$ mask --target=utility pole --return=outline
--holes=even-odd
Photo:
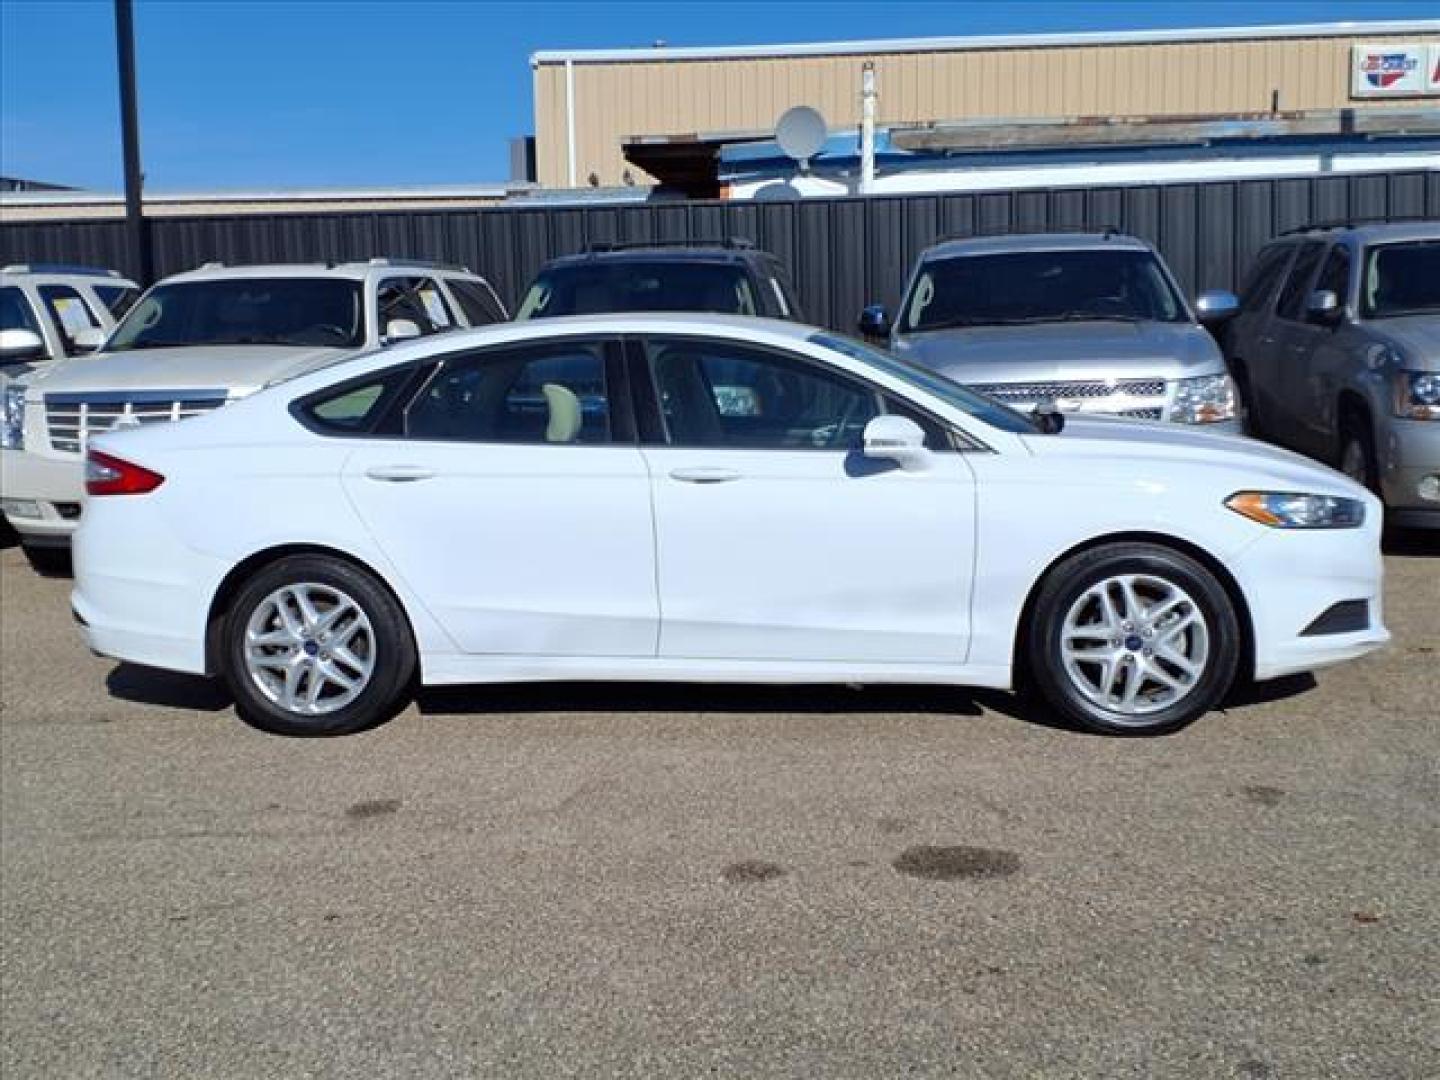
[[[861,137],[861,177],[859,190],[861,194],[870,194],[873,190],[875,178],[875,120],[877,96],[874,63],[866,60],[862,68],[862,114]]]
[[[141,170],[135,68],[132,0],[115,0],[115,12],[121,112],[126,214],[126,230],[130,249],[137,259],[139,284],[147,288],[154,280],[153,256],[148,227],[143,215],[142,196],[143,175]]]

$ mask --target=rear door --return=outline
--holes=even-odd
[[[789,352],[722,339],[654,336],[646,339],[636,361],[636,379],[652,396],[639,407],[654,427],[641,433],[654,491],[662,657],[777,661],[963,663],[968,648],[975,503],[974,478],[962,455],[948,446],[944,431],[932,423],[933,467],[916,473],[864,458],[855,449],[867,421],[885,411],[908,413],[908,408],[834,368]]]
[[[649,478],[632,431],[628,400],[617,341],[576,337],[557,342],[492,347],[448,358],[406,408],[397,435],[361,439],[344,469],[345,488],[375,539],[408,585],[465,653],[495,655],[653,657],[659,627]]]
[[[1300,244],[1266,319],[1260,327],[1247,358],[1247,370],[1266,434],[1294,447],[1305,440],[1296,433],[1303,407],[1299,404],[1302,377],[1295,364],[1297,332],[1304,333],[1304,305],[1327,245],[1324,241],[1308,240]]]

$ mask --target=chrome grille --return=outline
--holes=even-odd
[[[106,393],[57,393],[44,395],[47,431],[52,448],[63,453],[81,454],[90,437],[110,431],[119,426],[181,420],[211,411],[225,404],[226,390],[112,392]]]
[[[1087,400],[1115,397],[1142,397],[1163,398],[1165,391],[1164,380],[1155,379],[1131,380],[1062,381],[1046,382],[990,384],[972,384],[973,389],[1006,403],[1036,403],[1046,400],[1074,399]]]

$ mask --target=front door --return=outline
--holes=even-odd
[[[974,545],[974,479],[963,455],[950,448],[936,425],[930,467],[917,473],[862,457],[855,449],[866,422],[883,411],[909,410],[841,372],[796,355],[727,341],[676,337],[647,340],[642,367],[661,422],[643,447],[653,483],[662,623],[659,655],[668,658],[960,664],[966,658]]]
[[[649,473],[628,429],[629,411],[611,411],[620,366],[617,343],[577,339],[542,345],[502,346],[448,359],[406,410],[403,437],[361,440],[345,467],[345,487],[373,536],[404,580],[464,653],[545,656],[654,657],[658,628]]]

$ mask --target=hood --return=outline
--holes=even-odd
[[[221,345],[128,350],[75,357],[49,365],[24,380],[35,393],[225,389],[236,396],[255,390],[278,380],[295,376],[345,354],[346,350],[264,345]]]
[[[893,344],[894,352],[965,384],[1146,377],[1171,379],[1224,372],[1224,363],[1215,341],[1205,329],[1193,323],[1172,323],[1104,321],[973,327],[897,336]]]
[[[1148,422],[1106,417],[1067,417],[1064,429],[1057,435],[1022,435],[1027,447],[1038,456],[1090,457],[1129,460],[1143,456],[1148,465],[1165,460],[1221,464],[1255,476],[1246,486],[1362,498],[1367,494],[1364,488],[1339,472],[1290,451],[1246,437],[1179,424]]]
[[[1364,325],[1390,341],[1405,356],[1405,367],[1411,370],[1440,371],[1440,315],[1426,314],[1368,321]]]

